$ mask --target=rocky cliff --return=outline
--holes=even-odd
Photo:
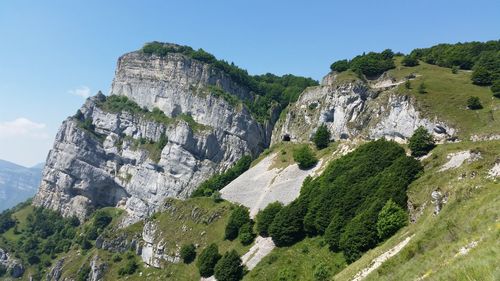
[[[416,103],[409,95],[403,95],[395,92],[395,87],[403,82],[393,81],[383,76],[375,81],[364,82],[356,79],[350,80],[339,80],[336,73],[329,73],[323,80],[320,86],[307,88],[302,94],[297,102],[289,107],[287,111],[278,122],[273,132],[272,143],[276,143],[283,140],[298,142],[310,141],[315,131],[321,124],[325,124],[331,133],[331,137],[335,140],[346,139],[375,139],[383,137],[401,142],[405,142],[413,133],[417,127],[424,126],[428,131],[432,132],[437,140],[444,140],[453,138],[455,130],[436,117],[423,116],[417,108]]]
[[[227,95],[235,96],[239,101],[252,98],[248,90],[232,81],[228,75],[212,66],[177,53],[171,53],[164,57],[143,54],[139,51],[124,55],[119,59],[115,78],[112,85],[111,96],[124,96],[128,99],[118,101],[129,105],[135,103],[140,112],[109,106],[106,96],[99,94],[88,99],[76,115],[64,121],[56,137],[53,147],[48,156],[40,189],[34,200],[34,204],[58,210],[65,216],[75,215],[83,220],[93,209],[105,206],[118,206],[124,208],[129,214],[126,224],[148,216],[156,210],[166,197],[186,198],[200,182],[217,172],[227,169],[244,154],[258,155],[270,142],[271,125],[262,125],[256,121],[242,103],[228,100]]]

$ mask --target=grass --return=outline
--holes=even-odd
[[[313,238],[307,238],[300,242],[290,247],[276,248],[267,256],[251,271],[242,279],[247,281],[254,280],[262,281],[281,280],[315,280],[314,273],[318,266],[323,265],[328,268],[331,276],[338,272],[346,266],[342,253],[331,253],[326,244],[319,236]]]
[[[364,280],[414,280],[423,276],[428,280],[500,280],[500,270],[497,262],[500,252],[500,226],[498,222],[500,214],[500,194],[497,182],[486,178],[487,173],[500,154],[500,141],[470,143],[468,142],[440,145],[432,151],[432,156],[424,161],[425,173],[410,186],[408,193],[409,198],[413,204],[418,206],[427,205],[418,222],[407,227],[378,247],[368,252],[360,259],[335,276],[335,280],[350,280],[358,272],[369,265],[374,258],[391,248],[409,235],[415,234],[409,244],[397,255],[386,262]],[[456,169],[441,172],[437,171],[448,160],[446,156],[450,153],[473,149],[481,152],[482,159],[471,163],[466,162]],[[433,207],[430,201],[430,194],[436,186],[449,195],[449,199],[438,216],[433,216]],[[456,256],[458,250],[473,241],[479,241],[477,246],[464,256]],[[467,176],[463,179],[458,178],[463,174]]]
[[[267,149],[257,158],[252,162],[251,167],[255,166],[255,165],[261,161],[266,157],[274,153],[277,153],[277,157],[274,159],[272,164],[269,169],[277,168],[278,169],[283,169],[291,165],[295,164],[293,157],[293,150],[302,144],[291,142],[280,142]],[[331,159],[333,153],[337,148],[340,142],[331,142],[327,148],[320,150],[311,145],[316,156],[319,159],[323,158],[325,163],[326,162]]]
[[[419,108],[424,114],[432,118],[437,116],[447,122],[454,128],[458,129],[459,136],[466,139],[475,134],[500,133],[500,99],[493,97],[489,87],[482,87],[472,84],[471,79],[471,72],[465,71],[460,71],[454,75],[449,68],[445,68],[420,62],[420,65],[413,67],[405,67],[400,64],[401,58],[399,57],[395,60],[397,68],[388,71],[388,74],[400,81],[412,73],[417,74],[417,78],[411,81],[411,88],[407,90],[403,84],[399,85],[396,91],[401,94],[409,94],[415,97],[419,104]],[[478,96],[484,108],[476,111],[467,109],[467,99],[472,96]],[[421,83],[425,83],[426,93],[421,94],[417,91]]]

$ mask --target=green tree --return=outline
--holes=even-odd
[[[415,56],[411,55],[406,55],[402,60],[402,64],[405,66],[410,67],[417,66],[419,64],[418,60]]]
[[[250,223],[250,218],[248,209],[242,206],[237,206],[232,212],[229,218],[229,220],[226,226],[225,231],[225,236],[224,238],[229,240],[233,240],[238,237],[239,229],[245,224]]]
[[[493,80],[493,76],[491,72],[489,71],[484,67],[477,67],[473,72],[471,78],[474,84],[482,86],[489,85],[491,84]]]
[[[241,259],[235,250],[233,250],[224,254],[224,255],[217,263],[214,270],[214,274],[215,278],[219,281],[240,281],[243,277],[243,267],[241,263]]]
[[[406,212],[398,205],[391,199],[389,199],[381,210],[378,215],[377,226],[377,230],[378,236],[382,241],[390,237],[397,232],[397,231],[408,223],[408,216]]]
[[[467,103],[467,107],[472,110],[476,110],[484,108],[483,107],[480,101],[479,97],[475,96],[472,96],[468,98]]]
[[[420,157],[426,155],[429,151],[433,149],[435,145],[434,140],[431,134],[423,126],[419,126],[415,131],[411,137],[409,138],[408,145],[411,151],[412,156],[416,157]]]
[[[330,68],[332,71],[341,72],[345,71],[349,69],[349,64],[348,60],[340,60],[331,64]]]
[[[293,158],[295,162],[297,162],[300,169],[307,169],[311,168],[316,165],[318,161],[310,147],[305,144],[300,146],[293,151]]]
[[[322,149],[328,147],[328,145],[330,141],[330,133],[326,125],[325,124],[321,124],[316,131],[316,132],[313,138],[313,141],[318,149]]]
[[[182,246],[180,250],[180,255],[184,263],[188,264],[195,260],[196,254],[196,249],[194,245],[195,244],[190,243],[192,244],[188,244],[182,245]]]
[[[260,236],[267,237],[269,236],[269,228],[274,219],[278,213],[283,207],[282,203],[276,201],[276,202],[272,203],[267,206],[257,214],[256,219],[256,228]]]
[[[214,268],[217,263],[221,257],[221,256],[218,251],[218,246],[214,243],[212,243],[203,250],[200,254],[198,258],[197,265],[201,276],[206,278],[212,276],[214,273]]]
[[[249,223],[246,223],[240,228],[239,233],[239,238],[242,245],[250,245],[254,240],[256,235],[255,234],[253,231],[253,224]]]
[[[452,74],[457,74],[459,70],[459,67],[455,65],[453,66],[452,66],[451,70]]]
[[[409,79],[405,81],[404,85],[406,89],[411,89],[411,82]]]
[[[492,90],[493,96],[494,96],[498,98],[500,98],[500,80],[496,80],[491,87],[491,92]]]
[[[269,234],[272,238],[274,243],[279,247],[291,245],[303,238],[305,234],[303,227],[303,220],[307,210],[306,209],[305,203],[299,200],[295,200],[289,205],[284,207],[278,212],[269,228]]]

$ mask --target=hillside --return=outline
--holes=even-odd
[[[0,214],[0,280],[214,280],[214,274],[221,280],[500,280],[499,208],[500,154],[500,99],[494,96],[494,87],[476,83],[477,69],[484,66],[484,55],[464,56],[470,63],[449,59],[450,51],[443,53],[432,48],[404,55],[387,50],[380,53],[370,53],[334,63],[319,86],[310,79],[287,75],[280,77],[271,74],[250,76],[244,70],[202,51],[183,46],[154,42],[119,59],[111,95],[98,94],[88,99],[79,111],[63,123],[48,158],[41,186],[32,206],[30,201]],[[323,131],[323,145],[319,140],[320,126]],[[496,77],[495,68],[488,68],[492,77]]]

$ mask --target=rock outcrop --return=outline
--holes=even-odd
[[[156,211],[166,197],[187,198],[197,185],[214,173],[225,170],[245,154],[258,155],[270,142],[272,123],[263,125],[255,120],[242,103],[235,104],[214,93],[213,86],[242,100],[253,98],[246,88],[232,81],[228,75],[212,66],[176,53],[169,54],[165,57],[134,52],[124,55],[119,59],[111,94],[127,97],[141,108],[151,111],[159,109],[167,116],[169,122],[147,118],[147,114],[135,114],[125,111],[111,111],[102,106],[107,98],[101,94],[89,98],[79,112],[78,116],[68,118],[62,125],[56,137],[54,145],[48,156],[40,189],[33,201],[35,205],[54,209],[66,216],[76,216],[82,221],[93,209],[105,206],[116,206],[124,208],[129,215],[124,225],[143,219]],[[159,142],[162,137],[168,139],[156,162],[152,158],[147,145]],[[143,140],[144,145],[138,145]]]
[[[24,273],[25,269],[23,265],[20,260],[13,258],[11,255],[1,248],[0,249],[0,264],[8,270],[13,278],[17,278],[21,277]]]
[[[277,123],[273,133],[272,144],[283,140],[300,142],[309,141],[320,124],[325,124],[331,133],[331,137],[336,140],[343,139],[377,139],[383,137],[403,142],[412,135],[415,129],[420,126],[424,126],[428,131],[433,133],[436,139],[443,140],[450,138],[455,134],[455,130],[436,118],[426,118],[417,110],[416,105],[411,97],[395,93],[392,89],[397,86],[399,82],[387,83],[367,83],[359,81],[342,82],[336,81],[335,74],[331,73],[324,78],[320,86],[308,88],[301,95],[298,101],[289,107],[286,115]]]

